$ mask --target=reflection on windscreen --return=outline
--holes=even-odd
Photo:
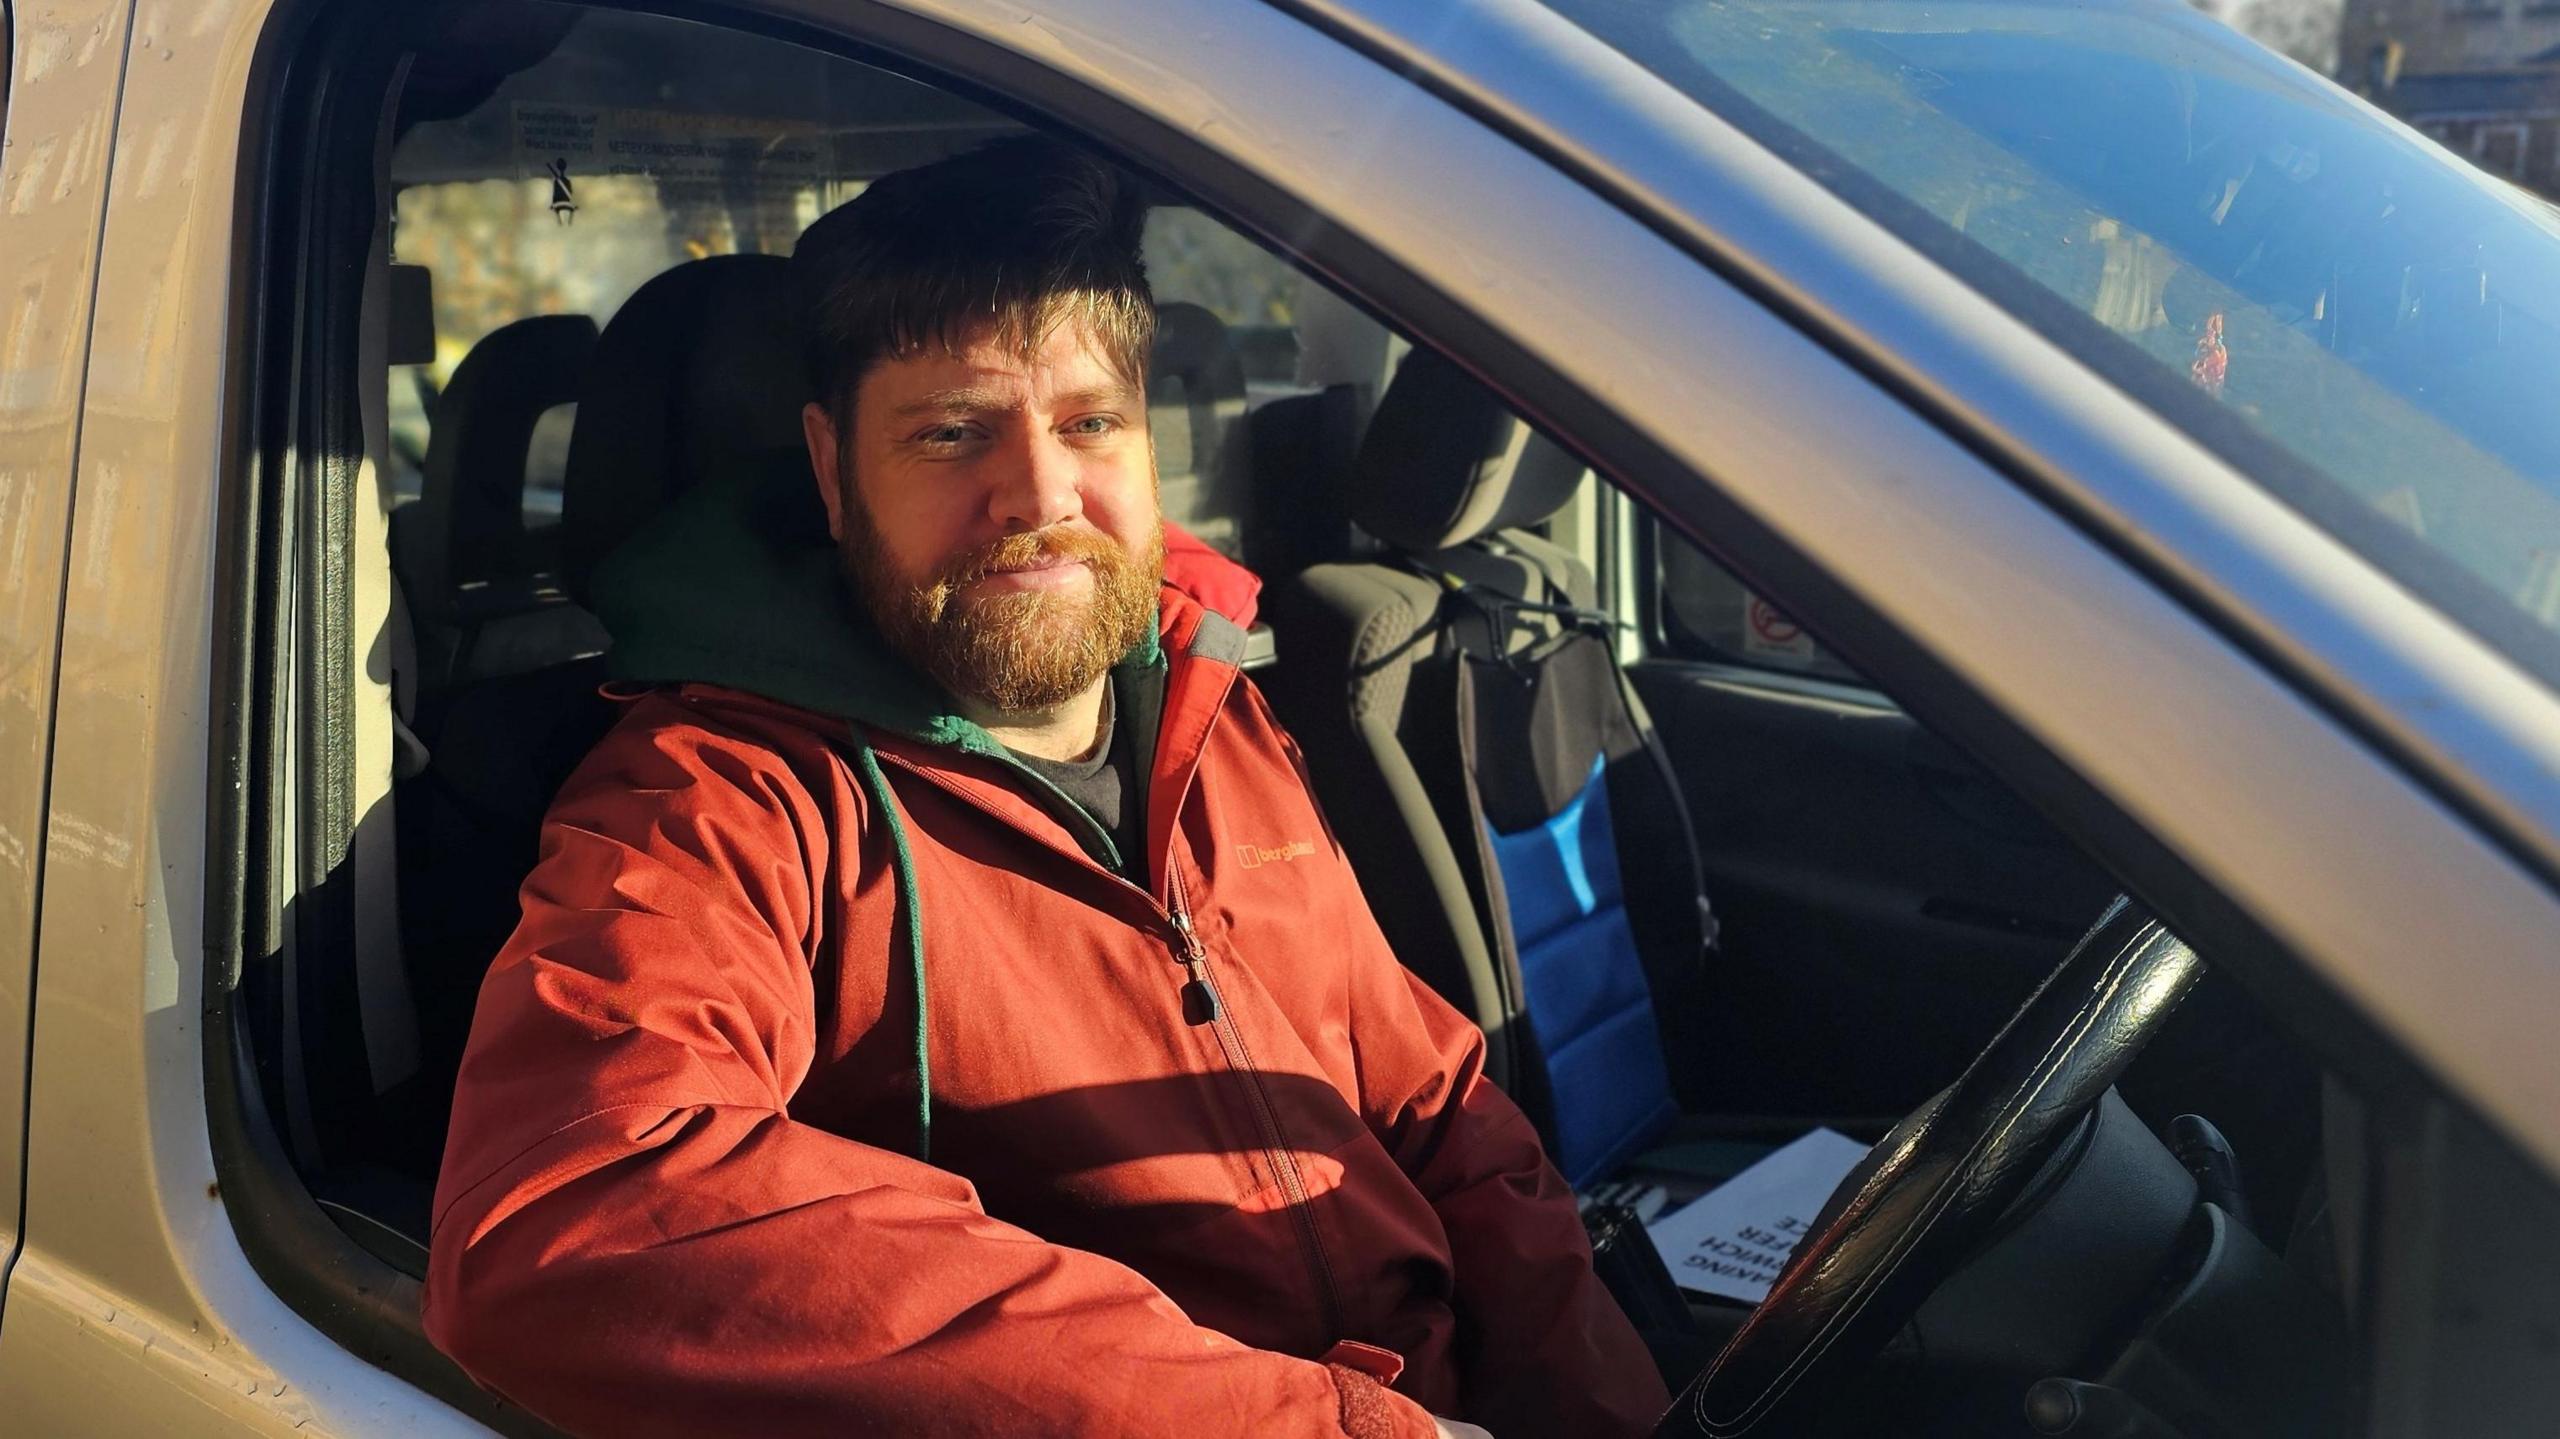
[[[2289,480],[2236,454],[2261,479],[2476,628],[2513,632],[2513,610],[2560,631],[2560,411],[2541,394],[2560,366],[2560,228],[2542,202],[2482,175],[2311,75],[2177,3],[1896,3],[1892,0],[1685,0],[1668,8],[1609,0],[1565,0],[1558,8],[1794,157],[1852,201],[1927,243],[1961,235],[1959,270],[1996,299],[2144,393],[2172,418],[2196,427],[2208,408],[2236,414],[2318,474]],[[2339,489],[2361,502],[2340,526]]]

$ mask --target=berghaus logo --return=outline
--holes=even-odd
[[[1242,866],[1249,869],[1272,863],[1287,863],[1303,857],[1312,857],[1316,852],[1316,845],[1310,840],[1295,840],[1275,846],[1240,843],[1236,846]]]

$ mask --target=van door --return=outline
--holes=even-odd
[[[31,1042],[33,962],[68,525],[98,246],[131,0],[68,0],[33,10],[0,0],[0,1306],[20,1243],[27,1068]]]
[[[1724,944],[1709,980],[1717,1012],[1752,1016],[1686,1057],[1699,1092],[1717,1096],[1719,1112],[1802,1122],[1901,1116],[1951,1079],[2054,965],[2118,885],[2000,783],[1920,725],[1787,616],[1668,529],[1648,524],[1629,579],[1647,650],[1631,671],[1680,779],[1698,834],[1704,873],[1722,921]]]

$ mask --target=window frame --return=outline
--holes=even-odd
[[[454,1410],[513,1436],[550,1433],[479,1388],[427,1341],[417,1317],[420,1284],[362,1246],[325,1212],[290,1160],[279,982],[256,973],[298,944],[325,952],[354,932],[342,885],[330,885],[326,857],[354,828],[345,806],[352,756],[299,748],[316,720],[345,713],[354,689],[342,666],[315,661],[309,639],[349,620],[344,556],[352,542],[345,499],[368,453],[356,386],[364,266],[333,263],[371,243],[375,140],[404,24],[373,26],[355,5],[312,0],[273,12],[261,39],[242,131],[240,298],[230,344],[231,418],[242,438],[226,448],[216,552],[208,817],[203,1083],[216,1180],[244,1256],[268,1288],[339,1344],[415,1384]]]
[[[310,1092],[283,1053],[281,997],[258,990],[253,967],[291,950],[346,955],[356,936],[349,893],[331,869],[353,833],[351,750],[330,740],[357,701],[349,654],[351,518],[348,496],[369,451],[357,397],[364,265],[342,263],[373,235],[378,127],[405,47],[428,32],[431,14],[379,27],[354,0],[288,0],[267,18],[243,124],[241,302],[233,307],[232,376],[247,445],[226,453],[225,512],[214,581],[223,606],[213,641],[218,722],[212,727],[206,908],[208,975],[202,1055],[208,1130],[219,1188],[243,1253],[263,1283],[340,1346],[392,1371],[467,1417],[507,1435],[548,1436],[556,1431],[476,1384],[427,1340],[417,1317],[421,1284],[386,1258],[386,1246],[318,1200],[295,1165],[288,1090]],[[826,27],[790,23],[734,6],[565,0],[561,3],[704,23],[816,49],[921,82],[1033,124],[1095,130],[941,64],[933,46],[893,48],[915,18],[871,1]],[[1252,230],[1237,232],[1304,274],[1309,266]],[[1014,52],[961,43],[999,73]]]

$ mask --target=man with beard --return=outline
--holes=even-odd
[[[699,484],[607,562],[595,585],[630,708],[555,800],[518,929],[483,984],[438,1188],[426,1311],[429,1335],[479,1380],[560,1427],[591,1434],[1432,1435],[1625,1435],[1648,1432],[1667,1397],[1639,1340],[1594,1278],[1572,1199],[1518,1110],[1480,1076],[1481,1035],[1395,963],[1309,793],[1294,749],[1237,668],[1242,633],[1159,581],[1164,542],[1143,393],[1154,313],[1138,251],[1142,204],[1115,170],[1049,142],[1021,139],[883,179],[805,234],[792,261],[809,322],[808,470]],[[828,534],[774,534],[775,485],[804,494],[813,472]]]

